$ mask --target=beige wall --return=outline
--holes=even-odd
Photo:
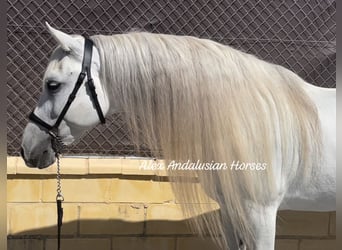
[[[62,185],[63,194],[65,198],[64,207],[64,217],[62,249],[103,250],[133,250],[138,249],[161,250],[184,250],[188,249],[207,250],[216,249],[208,240],[202,240],[191,234],[186,225],[187,218],[183,217],[163,172],[139,170],[142,159],[112,159],[64,158],[61,163],[63,176]],[[8,180],[7,184],[8,216],[8,249],[13,250],[46,250],[56,249],[56,207],[55,203],[56,189],[56,182],[55,178],[56,166],[41,170],[27,168],[20,158],[8,157]],[[335,250],[335,213],[295,212],[284,211],[278,215],[276,250]]]

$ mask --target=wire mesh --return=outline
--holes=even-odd
[[[278,0],[271,1],[265,0],[236,0],[232,1],[218,0],[179,1],[171,0],[154,1],[150,0],[137,1],[85,0],[66,1],[38,0],[9,0],[7,15],[8,23],[8,64],[7,68],[8,74],[8,109],[7,113],[8,123],[8,155],[18,155],[22,133],[27,121],[27,115],[36,104],[41,90],[41,80],[51,52],[56,45],[45,29],[44,21],[48,21],[52,26],[69,33],[76,33],[89,35],[122,33],[136,28],[158,33],[164,33],[193,36],[212,39],[256,55],[262,59],[282,65],[297,73],[307,81],[313,84],[326,87],[335,87],[336,59],[336,25],[335,21],[336,3],[330,0],[320,1],[298,0],[294,1]],[[147,149],[136,152],[130,141],[127,131],[120,115],[110,117],[107,126],[98,126],[85,134],[79,142],[69,149],[67,154],[84,155],[94,154],[105,155],[139,155],[146,156],[152,153]]]

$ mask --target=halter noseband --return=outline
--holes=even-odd
[[[96,110],[99,117],[100,122],[104,124],[105,122],[105,118],[104,116],[98,100],[96,91],[93,80],[91,76],[91,64],[93,44],[92,40],[85,38],[84,55],[83,54],[82,69],[79,75],[74,88],[68,98],[67,102],[58,117],[54,125],[51,125],[47,123],[34,114],[34,111],[31,112],[29,116],[29,120],[37,124],[46,129],[49,134],[54,138],[58,138],[58,128],[61,122],[66,114],[68,110],[75,98],[77,93],[85,78],[87,75],[87,80],[86,85],[87,83],[91,96],[92,100]]]

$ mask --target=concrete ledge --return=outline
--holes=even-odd
[[[155,164],[164,164],[163,160],[154,160],[150,158],[129,158],[119,157],[115,158],[97,157],[61,157],[61,174],[66,175],[86,175],[95,174],[99,175],[104,174],[112,174],[135,175],[163,176],[167,176],[166,171],[156,170],[144,168],[143,165],[152,166]],[[55,162],[51,167],[43,169],[31,168],[27,167],[21,157],[15,157],[7,156],[7,175],[25,174],[40,175],[55,175],[57,167]]]

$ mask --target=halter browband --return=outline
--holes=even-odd
[[[58,117],[54,125],[51,125],[47,123],[34,114],[33,110],[29,116],[29,120],[41,126],[46,129],[49,133],[49,135],[52,131],[54,135],[58,133],[58,128],[61,122],[66,114],[68,110],[75,98],[77,93],[85,78],[87,75],[87,80],[86,85],[87,83],[91,96],[92,100],[96,110],[99,117],[100,122],[104,124],[105,122],[105,118],[104,116],[98,100],[96,91],[93,80],[91,76],[91,64],[93,43],[91,39],[85,38],[84,55],[83,54],[82,69],[79,75],[74,88],[69,96],[65,105]]]

